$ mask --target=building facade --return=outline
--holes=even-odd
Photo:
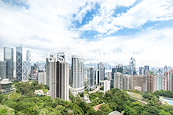
[[[57,81],[56,79],[57,83],[56,92],[57,92],[56,96],[63,99],[67,101],[69,100],[69,68],[68,63],[67,63],[64,61],[58,60],[56,66],[57,64]]]
[[[168,73],[168,90],[173,91],[173,70],[169,72]]]
[[[22,71],[23,67],[21,66],[23,66],[22,61],[22,47],[16,47],[16,80],[22,81]]]
[[[101,80],[102,82],[105,78],[105,67],[103,63],[101,61],[98,65],[98,83],[99,85]]]
[[[22,64],[22,81],[27,82],[29,77],[28,72],[28,62],[27,61],[23,61]]]
[[[145,84],[144,80],[144,76],[138,75],[140,76],[137,75],[135,76],[133,76],[132,79],[132,89],[135,89],[140,91],[144,91]]]
[[[69,68],[68,63],[65,62],[65,60],[59,60],[58,58],[54,58],[52,54],[50,57],[46,59],[46,83],[49,87],[50,91],[50,95],[53,99],[54,98],[58,97],[63,99],[67,101],[69,100]]]
[[[0,80],[5,79],[6,79],[6,61],[0,61]]]
[[[104,93],[110,90],[110,81],[108,80],[104,80]]]
[[[130,75],[136,75],[136,62],[135,58],[131,57],[129,62],[130,70]]]
[[[31,73],[31,55],[30,50],[27,50],[26,53],[26,58],[27,64],[28,68],[27,66],[28,70],[27,73],[28,71],[27,75],[28,77]]]
[[[96,84],[96,72],[94,67],[90,67],[88,68],[87,69],[87,76],[88,88],[90,89],[94,89]]]
[[[71,78],[72,84],[71,82],[71,87],[78,92],[83,92],[84,90],[84,59],[78,56],[74,55],[72,55],[72,59],[71,72]]]
[[[46,85],[46,72],[42,71],[44,72],[39,72],[38,75],[38,84],[42,84]]]
[[[13,52],[13,48],[4,47],[4,61],[6,61],[6,78],[10,79],[11,80],[15,79],[14,78],[14,73],[13,75],[14,69],[14,61],[13,54],[14,56]]]

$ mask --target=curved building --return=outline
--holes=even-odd
[[[82,92],[84,88],[84,59],[81,57],[76,55],[72,55],[72,59],[71,72],[72,76],[71,74],[71,81],[70,79],[71,83],[70,84],[72,88],[78,92]]]

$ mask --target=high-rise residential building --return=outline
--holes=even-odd
[[[98,83],[100,86],[100,81],[103,81],[105,78],[105,67],[103,63],[101,61],[98,65]]]
[[[156,90],[167,90],[167,77],[162,75],[158,75],[154,77],[156,77]]]
[[[22,47],[16,47],[16,78],[17,80],[22,81],[22,68],[23,70],[22,64],[23,66],[22,61]]]
[[[6,61],[0,61],[0,81],[2,79],[6,79]]]
[[[126,90],[127,89],[132,89],[132,85],[131,87],[132,83],[132,79],[130,78],[133,77],[127,74],[125,74],[118,72],[116,74],[115,72],[114,79],[114,88],[122,89]]]
[[[106,77],[110,82],[112,79],[112,72],[106,72]]]
[[[129,60],[130,71],[130,75],[136,75],[136,62],[135,58],[131,57],[130,62]]]
[[[104,80],[104,92],[108,92],[106,91],[110,90],[110,81],[108,80]]]
[[[114,74],[114,88],[123,89],[123,73],[118,72]]]
[[[135,89],[140,91],[144,91],[145,86],[144,77],[144,76],[139,75],[141,76],[136,75],[132,77],[132,89]]]
[[[148,75],[146,76],[147,80],[146,78],[147,82],[147,85],[146,83],[147,87],[147,91],[150,92],[155,92],[157,90],[156,85],[157,82],[155,81],[157,80],[155,76],[151,75]]]
[[[94,67],[91,67],[87,68],[87,77],[88,85],[89,89],[94,89],[94,88],[96,84],[96,72]]]
[[[52,54],[50,57],[46,59],[46,75],[47,79],[46,80],[46,84],[49,86],[50,92],[51,97],[54,98],[58,97],[63,99],[65,100],[69,100],[69,68],[68,63],[65,62],[65,58],[64,60],[59,60],[59,58],[54,58]],[[61,55],[60,57],[62,58]]]
[[[169,72],[168,73],[168,90],[173,91],[173,70]]]
[[[124,90],[131,89],[132,89],[131,84],[132,84],[131,81],[132,83],[131,76],[130,75],[124,74],[123,77],[123,88]]]
[[[42,71],[43,72],[39,72],[38,75],[38,84],[42,84],[46,85],[46,72]]]
[[[6,78],[10,78],[8,79],[13,80],[14,78],[14,73],[13,75],[14,69],[14,63],[13,52],[13,48],[4,47],[4,61],[6,61]]]
[[[71,86],[75,91],[79,92],[83,92],[84,90],[84,59],[81,57],[74,55],[72,55],[72,59],[71,72],[72,76],[71,74],[72,79],[71,77],[72,81]]]

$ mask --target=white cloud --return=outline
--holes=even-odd
[[[159,20],[161,21],[173,19],[173,4],[172,0],[164,0],[166,1],[160,0],[144,0],[138,4],[130,9],[127,13],[123,13],[123,14],[116,18],[115,17],[114,23],[115,25],[119,25],[128,28],[137,28],[144,24],[148,21],[154,21]]]
[[[81,29],[82,31],[87,30],[92,30],[96,31],[101,34],[104,34],[108,32],[109,33],[114,32],[119,30],[121,28],[116,27],[116,25],[111,22],[114,22],[115,18],[116,17],[112,16],[116,11],[113,11],[119,6],[123,6],[128,7],[132,5],[137,1],[135,0],[127,0],[129,1],[123,0],[107,0],[105,1],[100,2],[100,5],[99,14],[96,15],[88,24],[83,26]]]
[[[111,15],[115,12],[112,10],[118,6],[130,6],[137,0],[121,1],[99,1],[100,5],[101,4],[100,14],[94,16],[93,20],[86,25],[78,31],[68,29],[71,25],[72,21],[77,20],[81,21],[85,15],[87,11],[94,7],[91,4],[98,2],[93,0],[88,1],[88,0],[83,1],[79,0],[74,1],[70,0],[57,0],[48,1],[38,0],[28,0],[30,6],[28,10],[24,8],[20,8],[12,6],[4,5],[1,1],[0,6],[0,44],[1,52],[4,46],[13,47],[23,44],[23,47],[31,50],[33,61],[45,60],[49,53],[55,53],[59,51],[63,51],[66,52],[68,61],[70,62],[70,55],[75,54],[83,55],[86,59],[86,63],[93,62],[105,62],[113,64],[119,64],[117,63],[127,64],[131,56],[135,57],[138,65],[148,64],[154,66],[165,66],[163,64],[172,65],[173,61],[172,61],[171,57],[173,57],[172,52],[173,51],[172,46],[173,41],[172,36],[173,30],[170,28],[156,29],[152,29],[145,30],[139,34],[127,36],[105,37],[95,40],[91,41],[86,39],[79,39],[80,31],[89,30],[94,30],[100,33],[110,34],[121,29],[120,27],[136,28],[142,25],[148,20],[152,21],[164,18],[164,20],[171,19],[165,16],[171,16],[172,6],[165,1],[155,2],[151,1],[151,7],[147,6],[150,2],[146,0],[138,4],[125,13],[120,15],[116,18]],[[74,20],[72,15],[77,13],[79,12],[78,16]],[[87,1],[89,5],[82,10],[78,10],[86,5]],[[155,8],[162,13],[158,13],[151,8]],[[2,58],[2,53],[0,53],[1,60]]]
[[[116,32],[122,28],[120,27],[129,28],[138,28],[146,23],[146,22],[151,21],[162,21],[169,20],[173,19],[173,1],[171,0],[144,0],[139,3],[133,7],[128,10],[127,12],[117,15],[117,17],[112,16],[116,12],[116,8],[119,6],[123,6],[128,7],[132,5],[137,1],[135,0],[131,0],[124,2],[126,1],[108,0],[110,1],[105,1],[101,3],[100,14],[99,14],[92,19],[88,24],[83,26],[81,29],[82,30],[93,30],[99,32],[100,34],[104,34],[107,33],[106,35]]]

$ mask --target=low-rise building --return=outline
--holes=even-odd
[[[7,93],[11,91],[12,89],[12,85],[11,87],[12,83],[12,82],[8,80],[10,79],[2,79],[4,80],[0,81],[0,92],[5,93]]]

